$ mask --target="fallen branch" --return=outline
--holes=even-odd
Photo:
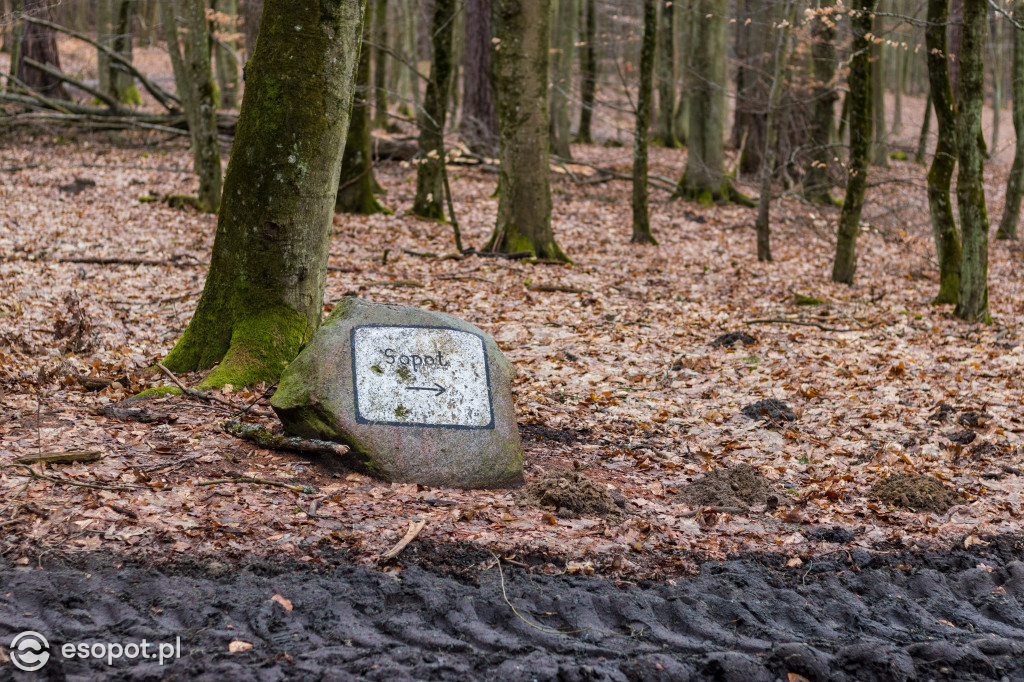
[[[421,282],[413,280],[388,280],[386,281],[372,281],[364,282],[359,286],[386,286],[395,287],[418,288],[425,288],[425,285]]]
[[[227,420],[222,423],[221,427],[224,432],[237,438],[253,442],[265,449],[286,450],[334,456],[342,456],[348,454],[349,447],[338,443],[316,439],[311,439],[274,435],[267,429],[261,426],[243,423],[235,420]]]
[[[22,14],[19,19],[26,22],[46,27],[83,41],[95,47],[106,55],[114,64],[115,68],[126,71],[135,77],[152,96],[163,106],[170,111],[176,110],[169,102],[180,104],[181,102],[178,97],[158,86],[141,73],[134,65],[120,54],[89,36],[52,22],[28,15]]]
[[[27,56],[22,56],[20,61],[30,66],[91,95],[103,102],[114,112],[122,113],[126,108],[116,99],[105,93],[67,75],[58,69],[33,59]]]
[[[223,484],[252,484],[265,485],[285,488],[294,492],[310,494],[319,492],[315,487],[309,486],[299,486],[266,479],[246,477],[241,477],[237,478],[227,478],[202,482],[195,484],[197,487],[208,486]]]
[[[238,406],[230,402],[208,393],[187,387],[167,368],[158,362],[156,365],[175,385],[187,395],[200,399],[207,402],[216,402],[231,408],[237,410]]]
[[[539,292],[557,292],[579,294],[589,293],[585,290],[577,287],[561,285],[553,285],[538,284],[528,286],[527,289]]]
[[[382,562],[386,562],[394,558],[403,551],[408,544],[422,531],[427,522],[422,520],[417,522],[410,522],[409,529],[403,538],[392,548],[378,557],[378,561]]]
[[[197,261],[187,261],[182,257],[173,258],[164,260],[146,259],[102,257],[73,257],[71,258],[60,258],[55,262],[77,264],[112,265],[155,266],[198,267],[204,265]]]
[[[55,464],[84,463],[99,461],[103,456],[100,450],[93,450],[91,451],[85,451],[54,453],[50,453],[26,456],[15,458],[13,461],[19,464],[29,465],[39,463]]]
[[[829,327],[816,322],[803,320],[795,320],[783,318],[772,318],[768,319],[743,320],[745,324],[789,324],[801,326],[810,326],[818,328],[824,331],[841,332],[849,332],[864,331],[864,329],[849,329]]]
[[[26,475],[33,479],[37,479],[46,480],[59,485],[69,485],[73,486],[111,491],[129,491],[141,489],[145,489],[145,486],[139,486],[131,485],[127,486],[121,485],[111,486],[70,480],[65,478],[52,476],[35,471],[32,467],[26,464],[18,463],[0,465],[0,468],[12,468],[16,467],[25,469],[27,473],[23,474],[14,473],[14,475]]]

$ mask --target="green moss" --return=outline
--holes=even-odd
[[[823,299],[804,295],[794,291],[794,297],[796,305],[821,305],[827,302]]]
[[[395,412],[396,418],[403,419],[409,415],[412,412],[403,405],[396,406]]]
[[[181,210],[182,209],[190,208],[199,211],[203,210],[200,202],[197,197],[186,195],[174,194],[176,195],[168,195],[165,200],[169,207]]]
[[[370,370],[379,375],[383,375],[385,371],[381,368],[379,364],[374,364],[376,365],[371,366]]]
[[[908,161],[908,156],[905,152],[899,151],[894,151],[889,154],[889,158],[893,160],[904,161]]]
[[[120,100],[122,104],[133,106],[141,106],[142,100],[138,88],[133,84],[121,91],[120,96]]]
[[[276,383],[287,365],[298,353],[307,336],[308,329],[306,318],[296,311],[282,307],[252,316],[241,316],[235,322],[228,350],[221,362],[200,385],[200,388],[218,388],[228,384],[238,387],[251,385],[261,382]]]
[[[406,382],[410,381],[412,377],[410,370],[405,366],[399,366],[396,371],[401,381]]]
[[[159,386],[147,389],[133,396],[132,399],[141,399],[153,397],[158,397],[168,395],[182,395],[183,391],[179,388],[175,386]]]

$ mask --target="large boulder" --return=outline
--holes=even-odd
[[[522,453],[511,389],[512,367],[491,337],[475,326],[447,314],[404,306],[377,304],[351,297],[343,299],[295,360],[287,368],[270,403],[290,434],[344,442],[352,448],[353,463],[388,481],[469,488],[515,487],[523,482]]]

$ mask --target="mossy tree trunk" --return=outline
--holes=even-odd
[[[236,54],[239,47],[239,40],[235,37],[238,33],[238,0],[211,0],[211,8],[216,12],[215,35],[219,39],[212,44],[215,58],[217,82],[219,87],[220,107],[234,110],[238,105],[239,89],[238,64]]]
[[[812,20],[811,32],[812,38],[811,50],[814,96],[810,132],[810,150],[803,183],[803,193],[805,198],[816,204],[830,205],[835,203],[830,193],[829,171],[834,153],[831,145],[835,136],[835,106],[838,96],[835,80],[836,73],[836,52],[834,43],[836,34],[835,0],[823,0],[819,5]]]
[[[432,27],[433,58],[422,110],[418,118],[420,127],[416,193],[412,210],[413,214],[429,219],[444,220],[444,135],[447,114],[448,94],[452,70],[452,38],[456,0],[435,0]]]
[[[674,148],[679,145],[675,134],[675,91],[677,80],[675,45],[675,13],[673,0],[658,3],[660,16],[658,30],[657,53],[657,87],[658,91],[657,142],[665,147]]]
[[[373,168],[371,129],[371,81],[370,76],[372,51],[368,43],[372,37],[369,4],[364,11],[363,38],[356,73],[351,115],[343,151],[341,168],[334,212],[370,215],[385,211],[376,198],[374,191],[376,185]]]
[[[772,262],[770,244],[770,208],[772,179],[775,167],[782,98],[787,79],[790,34],[792,25],[795,20],[796,0],[786,0],[784,11],[784,20],[778,31],[776,46],[773,57],[774,63],[773,77],[768,96],[768,106],[764,145],[760,175],[760,193],[757,218],[755,222],[758,260],[762,262]]]
[[[658,244],[650,230],[648,199],[648,144],[653,90],[652,81],[658,30],[658,18],[657,5],[660,0],[644,0],[644,28],[641,47],[639,88],[637,102],[634,143],[634,159],[632,183],[632,196],[633,230],[631,242],[638,244]]]
[[[715,201],[728,201],[737,195],[724,171],[724,148],[723,129],[727,111],[725,94],[726,88],[726,36],[728,23],[727,0],[695,0],[692,76],[688,96],[690,100],[687,162],[684,173],[674,195],[709,205]]]
[[[220,363],[206,378],[202,386],[242,385],[277,381],[282,371],[320,324],[334,202],[351,106],[361,36],[362,0],[266,0],[258,43],[246,70],[246,83],[207,280],[198,307],[185,332],[166,359],[164,364],[175,372],[201,370]]]
[[[573,58],[575,53],[576,27],[579,11],[578,0],[551,0],[556,3],[556,16],[553,34],[552,66],[552,84],[550,100],[551,152],[562,159],[571,159],[571,136],[570,123],[572,72]]]
[[[585,144],[593,144],[592,124],[597,82],[597,56],[595,43],[597,34],[597,0],[584,0],[582,6],[585,10],[585,16],[583,20],[583,32],[580,50],[581,90],[581,107],[577,138],[578,142]]]
[[[1013,46],[1011,76],[1012,122],[1016,134],[1015,155],[1008,179],[1003,212],[996,237],[998,239],[1017,240],[1017,236],[1021,201],[1024,190],[1024,29],[1011,27],[1013,34]],[[1014,17],[1017,23],[1024,24],[1024,0],[1016,0],[1014,7]]]
[[[871,83],[873,65],[869,37],[872,31],[874,0],[853,0],[850,15],[853,37],[848,79],[848,124],[850,139],[846,193],[839,219],[836,254],[833,266],[832,282],[852,284],[856,269],[856,245],[866,186],[868,163],[871,150],[873,117]]]
[[[929,80],[930,98],[936,115],[937,133],[936,148],[928,174],[928,197],[930,214],[939,266],[940,282],[939,291],[932,303],[938,304],[954,304],[958,301],[960,280],[961,243],[953,212],[950,189],[952,177],[957,161],[957,115],[950,78],[949,65],[950,61],[947,46],[947,28],[949,16],[949,0],[928,0],[928,23],[925,34]]]
[[[204,0],[165,0],[161,4],[165,36],[174,72],[178,95],[181,100],[189,127],[194,168],[199,178],[198,203],[203,212],[217,213],[221,201],[222,175],[217,124],[217,89],[212,75],[209,42],[209,27]]]
[[[871,164],[877,166],[888,167],[888,151],[885,109],[884,53],[883,48],[884,44],[880,39],[884,33],[884,19],[876,14],[874,30],[874,38],[871,45],[872,64],[871,69],[871,81],[873,124],[873,137],[871,149]],[[876,10],[883,10],[883,0],[878,0]]]
[[[99,0],[96,7],[97,35],[99,42],[130,62],[132,58],[132,29],[135,0]],[[133,76],[117,66],[105,52],[97,50],[97,71],[100,91],[111,96],[123,104],[141,105],[141,96],[135,85]]]
[[[988,295],[988,223],[985,200],[983,171],[985,150],[981,136],[982,114],[985,93],[984,58],[987,33],[987,16],[988,4],[986,0],[963,0],[963,35],[960,52],[957,57],[960,66],[958,82],[958,116],[956,138],[958,155],[957,202],[962,234],[962,249],[959,297],[954,315],[969,322],[986,322],[990,321]]]
[[[373,50],[374,86],[374,116],[373,125],[378,128],[387,129],[389,124],[388,110],[387,73],[388,57],[387,53],[388,37],[387,14],[387,0],[373,0],[374,4],[373,27],[373,41],[375,45]]]
[[[497,152],[497,122],[490,80],[491,24],[491,0],[468,0],[467,6],[464,80],[464,92],[460,132],[468,147],[476,153],[492,156]]]
[[[492,83],[498,117],[499,137],[498,211],[496,226],[484,250],[498,252],[533,251],[537,257],[567,261],[568,259],[556,242],[552,231],[549,156],[548,82],[548,59],[550,11],[548,0],[493,0],[492,27],[496,41],[492,53]]]

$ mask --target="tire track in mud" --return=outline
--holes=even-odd
[[[444,679],[557,680],[717,680],[751,682],[786,680],[792,672],[813,680],[1022,680],[1024,671],[1024,541],[999,539],[984,553],[887,554],[853,550],[849,562],[816,561],[802,571],[781,568],[779,557],[764,555],[726,562],[706,562],[697,577],[629,585],[602,578],[537,576],[511,566],[503,569],[508,598],[537,628],[518,618],[503,598],[497,569],[445,571],[443,566],[409,567],[394,575],[349,565],[313,572],[308,565],[255,564],[231,570],[223,565],[120,566],[117,557],[93,558],[76,567],[54,565],[42,571],[0,564],[0,645],[6,647],[17,632],[35,629],[51,641],[51,661],[38,673],[20,673],[0,655],[0,679],[238,680],[421,680]],[[63,660],[58,650],[63,642],[171,641],[181,636],[183,658],[160,666],[152,661]],[[230,654],[227,645],[236,639],[254,644],[252,651]],[[269,600],[278,592],[294,602],[293,612]]]

